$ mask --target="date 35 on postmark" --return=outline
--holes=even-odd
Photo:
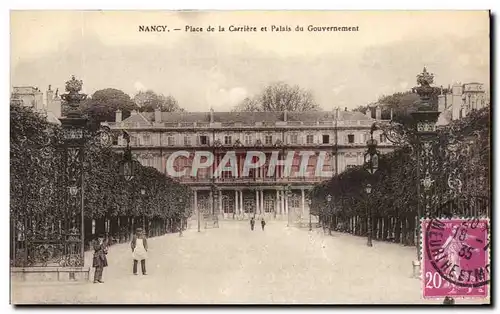
[[[424,298],[439,298],[448,296],[456,298],[487,298],[489,290],[490,270],[489,220],[485,218],[455,218],[451,219],[421,219],[422,241],[422,282]]]

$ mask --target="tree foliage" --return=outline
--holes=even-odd
[[[123,157],[109,148],[101,148],[88,144],[85,151],[86,158],[84,166],[84,186],[85,194],[84,213],[87,218],[97,219],[102,217],[131,216],[144,216],[152,218],[166,219],[190,215],[190,207],[191,197],[189,188],[174,181],[153,168],[140,166],[134,178],[129,182],[119,175],[119,164]],[[11,131],[10,135],[11,145],[10,165],[11,185],[11,212],[17,216],[29,215],[34,213],[54,216],[65,209],[60,197],[62,189],[59,173],[64,170],[58,145],[61,141],[60,127],[49,123],[39,114],[26,107],[10,103]],[[141,188],[146,191],[145,195],[140,194]]]
[[[171,95],[166,96],[162,94],[158,94],[151,90],[138,92],[134,97],[134,102],[139,106],[141,111],[146,112],[152,112],[156,109],[160,109],[163,113],[164,112],[185,111],[180,107],[177,100]]]
[[[316,102],[311,92],[302,88],[297,85],[292,86],[283,82],[276,82],[264,88],[263,92],[252,98],[245,98],[233,111],[309,111],[318,110],[319,106]]]
[[[139,108],[130,97],[129,95],[120,90],[111,88],[99,90],[86,100],[82,102],[81,106],[84,114],[88,116],[90,127],[94,129],[98,128],[101,122],[114,122],[116,117],[116,112],[118,109],[122,111],[122,119],[129,117],[132,110],[138,110]]]
[[[374,219],[396,219],[397,224],[413,223],[417,215],[417,167],[416,158],[411,147],[401,147],[390,153],[381,156],[379,162],[379,170],[372,176],[362,167],[356,167],[347,170],[329,180],[314,187],[312,194],[312,212],[317,215],[343,217],[366,217],[368,205],[371,209]],[[466,206],[460,209],[464,212],[451,212],[442,205],[459,198],[465,204],[470,204],[476,198],[490,199],[490,108],[483,109],[471,112],[466,118],[454,121],[449,125],[438,130],[437,138],[434,142],[433,173],[435,182],[433,183],[434,205],[430,212],[431,216],[454,215],[465,215],[470,208]],[[450,179],[460,178],[461,186],[459,193],[450,189]],[[365,186],[369,182],[374,186],[370,195],[366,195]],[[413,244],[411,235],[414,229],[407,229],[408,238],[407,242]],[[327,195],[332,195],[332,203],[328,206]],[[454,177],[449,176],[453,173]]]

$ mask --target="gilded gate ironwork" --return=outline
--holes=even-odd
[[[26,209],[22,212],[11,212],[12,240],[12,266],[23,267],[75,267],[84,266],[84,216],[85,167],[89,166],[85,161],[87,146],[108,147],[112,145],[113,136],[108,128],[102,128],[95,131],[88,128],[87,118],[82,115],[79,106],[80,101],[85,99],[86,95],[80,93],[83,82],[74,77],[66,83],[67,94],[60,95],[68,108],[66,117],[61,119],[62,133],[60,137],[49,134],[47,143],[38,143],[36,148],[40,150],[40,156],[26,156],[25,178],[30,178],[30,163],[47,164],[45,174],[46,182],[42,181],[38,190],[38,204],[28,202],[28,195],[34,195],[34,188],[26,184],[16,189],[26,201],[21,205]],[[54,180],[47,180],[50,176]],[[42,203],[46,206],[37,206]]]

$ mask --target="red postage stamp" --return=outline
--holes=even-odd
[[[451,219],[426,219],[421,221],[422,233],[422,281],[424,298],[439,298],[448,296],[456,298],[486,298],[489,292],[490,270],[489,220],[485,218],[456,218]]]

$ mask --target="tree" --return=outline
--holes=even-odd
[[[115,122],[115,113],[119,108],[122,112],[122,119],[126,119],[130,114],[132,110],[138,110],[137,105],[132,100],[129,95],[120,90],[111,88],[96,91],[91,97],[83,102],[82,103],[83,112],[88,115],[91,127],[95,128],[99,126],[101,122],[107,121],[110,122]]]
[[[151,112],[155,110],[155,109],[159,109],[163,112],[185,111],[179,105],[177,100],[171,95],[166,96],[162,94],[157,94],[151,90],[144,91],[146,92],[141,91],[134,96],[134,101],[141,111],[146,112]]]
[[[301,88],[297,85],[291,86],[283,82],[276,82],[266,87],[260,94],[253,98],[245,98],[233,111],[309,111],[318,110],[319,106],[315,101],[311,92]]]

